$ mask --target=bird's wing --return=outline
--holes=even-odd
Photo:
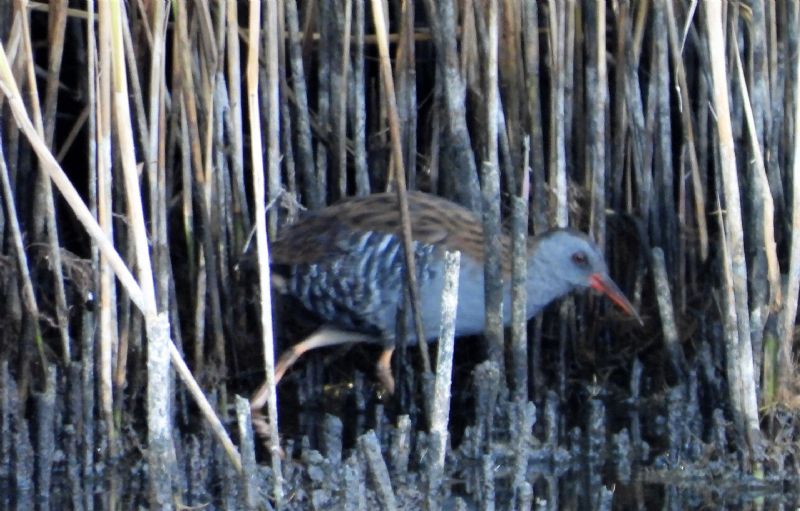
[[[338,256],[352,248],[348,243],[354,234],[371,231],[397,235],[401,234],[401,223],[397,198],[394,193],[383,193],[360,197],[350,198],[336,204],[311,213],[286,229],[273,244],[272,261],[279,264],[298,264],[319,262]],[[459,250],[480,261],[483,256],[483,231],[481,222],[472,212],[454,203],[435,196],[418,192],[408,192],[409,211],[412,228],[412,240],[422,243],[439,246],[451,250]]]

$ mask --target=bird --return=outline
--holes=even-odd
[[[398,307],[404,298],[404,259],[398,198],[395,193],[377,193],[371,195],[349,198],[327,207],[313,211],[283,230],[270,246],[271,268],[281,291],[293,296],[325,322],[324,326],[284,352],[276,364],[275,377],[276,384],[301,355],[313,349],[346,343],[371,342],[384,346],[377,364],[377,375],[384,388],[392,394],[394,382],[391,372],[391,358],[395,345]],[[439,334],[445,251],[461,251],[455,330],[456,337],[480,334],[484,329],[485,317],[484,294],[484,242],[482,220],[471,211],[449,200],[425,192],[409,191],[407,195],[419,291],[423,335],[426,341],[435,340]],[[571,228],[555,228],[536,236],[529,236],[527,244],[527,318],[532,318],[551,302],[575,290],[592,288],[606,295],[626,313],[640,319],[634,307],[611,278],[601,250],[587,235]],[[511,240],[503,234],[501,260],[504,279],[504,325],[510,324]],[[251,408],[261,408],[265,403],[268,389],[264,383],[251,399]],[[416,344],[416,332],[409,323],[407,343]]]

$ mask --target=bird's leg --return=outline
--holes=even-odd
[[[379,357],[376,368],[376,373],[379,380],[385,389],[390,394],[394,394],[395,388],[395,382],[392,373],[391,364],[391,360],[395,347],[393,346],[386,347]]]
[[[378,342],[377,337],[366,334],[341,330],[328,326],[323,326],[299,343],[292,346],[282,354],[275,367],[275,384],[278,384],[286,372],[304,353],[317,348],[341,344],[364,342]],[[259,409],[265,405],[269,388],[265,382],[250,399],[251,409]]]

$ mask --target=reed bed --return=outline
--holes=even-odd
[[[629,412],[624,431],[606,431],[608,417],[599,400],[573,397],[576,388],[621,392],[631,402],[653,400],[673,423],[661,449],[691,457],[678,446],[691,432],[726,453],[737,452],[735,471],[762,476],[786,470],[786,439],[796,434],[798,410],[794,341],[800,277],[800,1],[731,2],[499,0],[189,2],[0,2],[0,234],[1,346],[6,417],[24,417],[34,402],[57,437],[55,387],[76,384],[74,412],[87,453],[77,473],[98,462],[117,463],[132,435],[145,440],[149,506],[169,508],[181,490],[176,441],[185,429],[204,431],[230,464],[223,478],[241,477],[241,502],[250,507],[291,507],[298,471],[287,466],[282,419],[298,412],[278,404],[273,357],[292,340],[280,335],[288,310],[272,303],[268,243],[287,221],[349,195],[394,189],[400,198],[407,255],[412,253],[405,190],[420,189],[445,196],[483,214],[487,255],[487,331],[474,368],[476,413],[467,433],[455,432],[447,409],[460,390],[441,379],[451,370],[436,373],[436,401],[428,350],[401,355],[399,370],[408,377],[396,401],[401,417],[382,436],[358,427],[353,457],[342,462],[341,446],[324,451],[342,471],[349,510],[377,501],[386,509],[406,506],[392,484],[410,480],[407,453],[423,444],[431,447],[427,492],[418,504],[435,509],[450,490],[442,486],[446,454],[473,460],[468,488],[484,506],[531,505],[533,486],[525,478],[534,431],[539,446],[599,457],[612,446],[575,445],[567,424],[612,441],[631,464],[648,465],[638,411]],[[524,325],[524,236],[555,226],[572,226],[588,232],[605,248],[615,280],[634,298],[644,324],[625,320],[597,299],[571,298]],[[270,464],[267,488],[253,479],[257,464],[248,408],[233,397],[254,391],[264,377],[269,384],[267,452]],[[500,318],[500,233],[514,232],[514,327],[505,333]],[[519,433],[506,444],[514,461],[508,489],[493,473],[498,441],[493,430],[511,425]],[[322,389],[320,359],[314,357],[297,390]],[[36,464],[36,488],[49,487],[53,462]],[[397,448],[387,468],[379,443],[392,435]],[[115,508],[121,492],[109,491],[101,506]],[[601,508],[611,497],[600,490],[589,501]],[[374,483],[370,495],[360,495],[367,473]],[[456,455],[448,444],[448,433],[462,440]],[[33,442],[33,450],[58,441],[44,436]],[[414,315],[418,292],[412,278],[409,294]],[[679,425],[683,405],[696,414]]]

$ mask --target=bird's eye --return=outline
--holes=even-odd
[[[588,257],[583,251],[579,251],[572,254],[571,259],[575,265],[582,267],[588,265]]]

